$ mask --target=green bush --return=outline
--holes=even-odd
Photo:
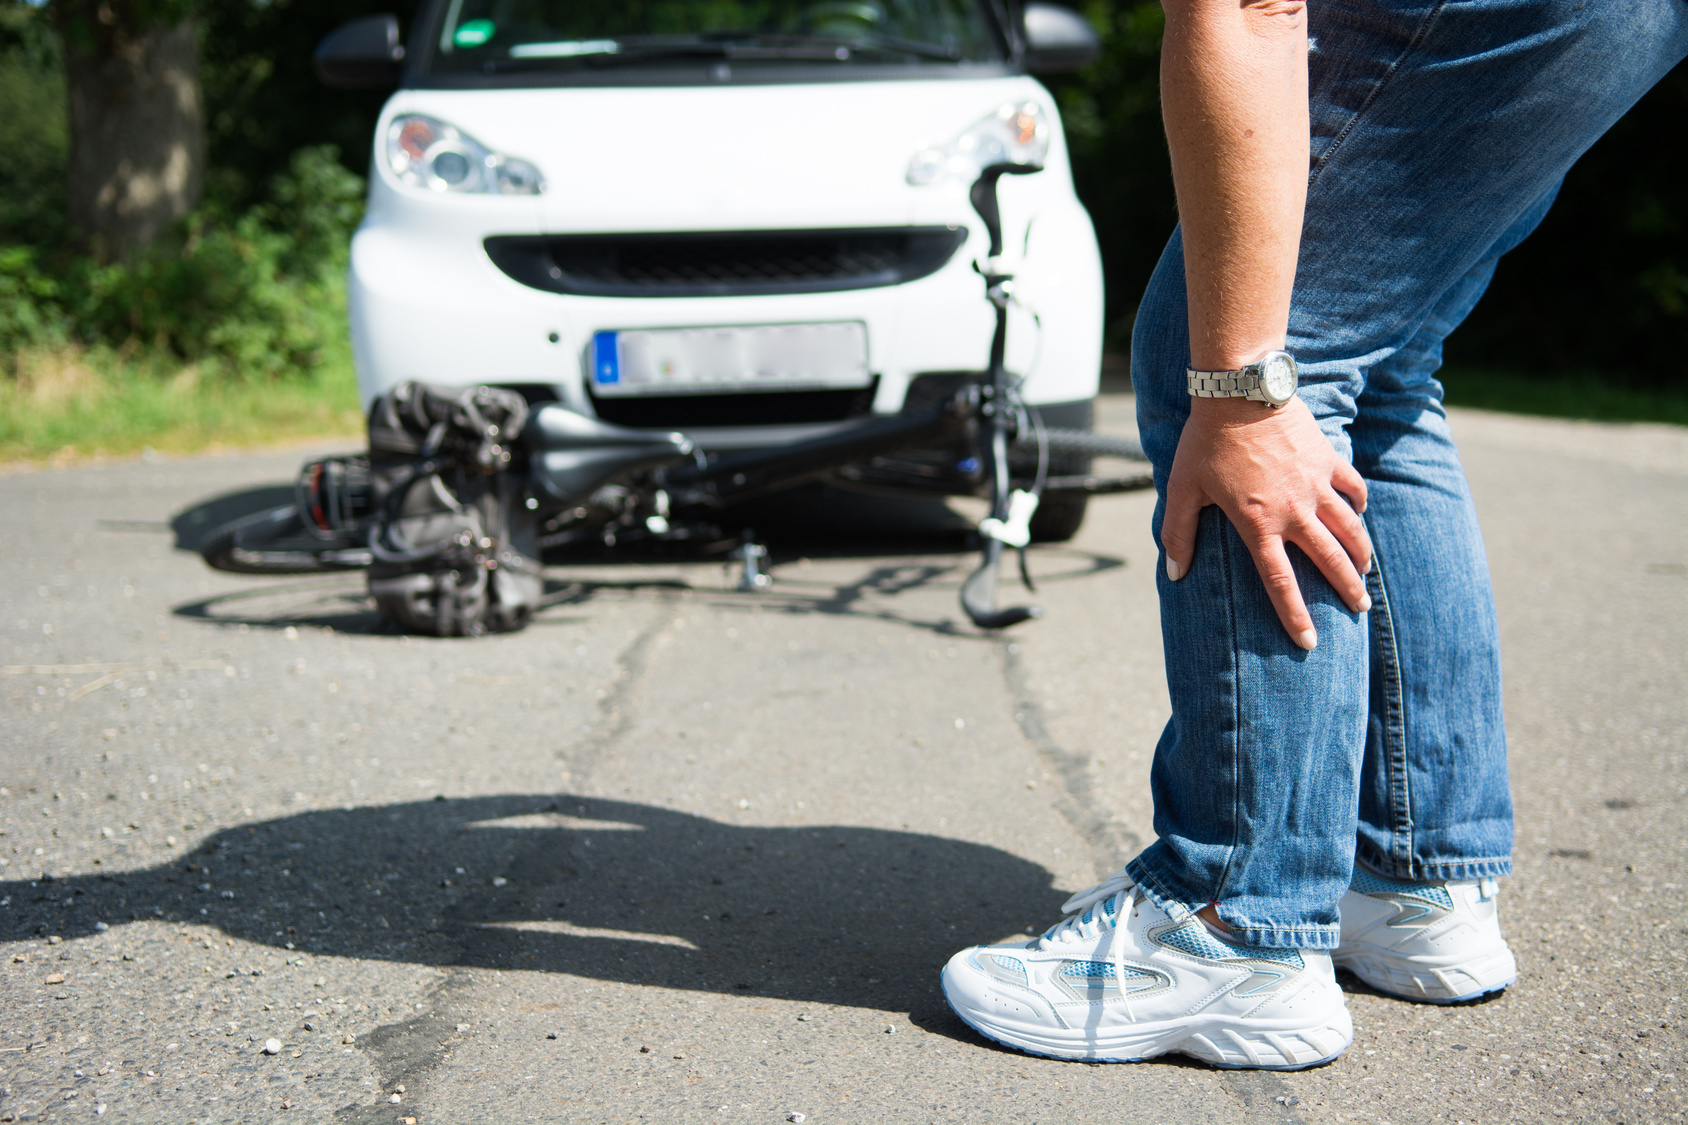
[[[292,155],[287,173],[271,180],[268,205],[260,209],[269,227],[289,240],[280,262],[283,272],[296,276],[342,272],[346,265],[350,237],[361,219],[364,210],[365,182],[341,165],[339,149],[333,145],[317,145],[300,149]]]
[[[273,377],[314,369],[344,332],[343,274],[350,235],[362,213],[363,182],[341,166],[334,146],[314,146],[295,153],[288,171],[271,182],[267,201],[233,217],[210,206],[188,218],[133,265],[102,265],[63,249],[50,254],[29,246],[0,247],[0,356],[15,356],[21,349],[65,342],[146,350],[197,364],[206,375],[238,378]]]
[[[0,243],[27,242],[35,246],[62,236],[68,135],[65,80],[56,36],[51,31],[49,21],[36,8],[10,0],[0,0],[0,108],[0,219]]]
[[[61,286],[58,281],[42,272],[37,263],[37,252],[32,246],[0,246],[0,354],[12,353],[21,348],[63,344],[70,338],[70,319],[58,302]]]

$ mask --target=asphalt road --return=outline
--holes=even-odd
[[[1179,1062],[1097,1067],[1028,1058],[983,1043],[944,1009],[936,972],[954,949],[1052,923],[1066,894],[1112,872],[1149,836],[1148,757],[1166,713],[1144,496],[1103,499],[1074,543],[1034,553],[1047,618],[1001,638],[961,625],[956,588],[969,563],[953,531],[805,509],[770,527],[776,584],[761,596],[733,594],[718,562],[655,562],[554,572],[552,606],[524,634],[468,641],[409,640],[381,629],[354,578],[250,580],[210,572],[186,549],[226,496],[286,482],[304,450],[0,476],[0,1120],[582,1121],[881,1122],[1682,1120],[1688,873],[1688,431],[1456,415],[1498,582],[1519,822],[1517,875],[1502,886],[1503,919],[1523,976],[1500,1000],[1446,1010],[1391,1001],[1348,981],[1358,1038],[1334,1066],[1292,1075],[1215,1071]],[[1106,423],[1128,426],[1128,402],[1112,398]]]

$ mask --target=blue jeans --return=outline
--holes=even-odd
[[[1569,166],[1688,50],[1686,0],[1318,0],[1310,5],[1312,168],[1287,344],[1301,366],[1301,399],[1369,484],[1366,521],[1375,547],[1370,613],[1353,614],[1300,551],[1289,547],[1320,641],[1305,653],[1283,631],[1243,542],[1217,507],[1203,510],[1193,569],[1180,583],[1158,580],[1172,716],[1157,746],[1152,776],[1157,838],[1129,867],[1149,893],[1195,908],[1211,902],[1242,942],[1273,947],[1332,948],[1338,943],[1338,903],[1357,859],[1385,876],[1417,881],[1462,880],[1509,874],[1512,837],[1496,619],[1483,544],[1436,378],[1445,337],[1466,317],[1489,283],[1499,257],[1526,237],[1545,215]],[[1135,324],[1132,358],[1139,426],[1161,499],[1153,520],[1158,540],[1169,472],[1188,409],[1184,372],[1189,359],[1182,244],[1175,232],[1150,282]]]

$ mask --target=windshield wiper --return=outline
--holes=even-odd
[[[572,61],[586,67],[601,68],[635,65],[657,60],[681,58],[722,58],[732,60],[841,60],[849,56],[839,54],[839,47],[816,43],[785,45],[773,45],[750,42],[697,40],[671,43],[645,44],[622,42],[613,50],[580,51],[554,55],[534,55],[488,60],[482,67],[489,74]]]
[[[844,62],[850,53],[863,50],[907,54],[944,61],[959,61],[962,56],[958,49],[945,45],[874,33],[858,36],[842,36],[779,32],[759,32],[741,29],[704,32],[699,39],[739,44],[741,50],[813,50],[822,52],[815,57],[832,57]],[[836,53],[841,49],[848,53],[843,55]]]
[[[481,65],[484,72],[495,73],[574,62],[592,66],[613,65],[665,57],[727,57],[728,44],[698,40],[656,44],[641,44],[609,40],[598,50],[549,53],[535,53],[488,60]]]
[[[769,34],[730,30],[704,33],[692,39],[641,42],[635,39],[592,41],[593,49],[528,54],[485,61],[482,68],[487,74],[573,62],[596,68],[634,65],[659,59],[695,57],[736,59],[846,61],[854,52],[867,51],[908,54],[942,61],[959,62],[962,53],[952,47],[889,36],[851,37]]]
[[[803,36],[786,38],[817,44],[827,44],[853,52],[863,50],[909,54],[919,57],[951,62],[960,61],[962,56],[958,49],[944,45],[878,34],[859,37]]]

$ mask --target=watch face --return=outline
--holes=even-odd
[[[1261,390],[1268,401],[1278,404],[1286,403],[1295,393],[1297,386],[1297,373],[1293,358],[1286,353],[1278,352],[1265,357],[1262,361],[1260,381]]]

